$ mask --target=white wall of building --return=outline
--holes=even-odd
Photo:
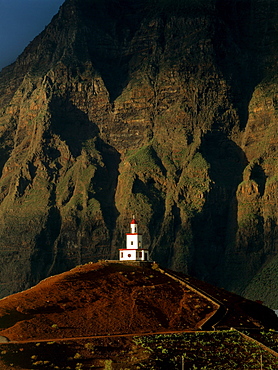
[[[136,260],[136,254],[137,250],[136,249],[132,250],[124,249],[126,250],[120,250],[120,260]]]
[[[119,251],[119,258],[120,260],[141,261],[148,261],[149,259],[149,253],[147,250],[139,249],[130,250],[132,249],[122,249],[120,250]]]
[[[136,223],[137,224],[132,224],[131,222],[130,227],[131,231],[129,232],[134,233],[138,233],[138,224]]]
[[[143,248],[142,243],[142,235],[140,234],[127,234],[126,237],[126,248],[134,249]]]

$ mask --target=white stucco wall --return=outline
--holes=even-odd
[[[136,252],[138,251],[134,250],[130,250],[126,249],[125,250],[121,250],[119,251],[120,255],[120,260],[136,260]]]
[[[126,248],[131,249],[135,249],[142,248],[142,235],[140,234],[127,234],[126,237]]]
[[[131,233],[138,233],[138,225],[136,224],[130,224]]]
[[[149,259],[149,253],[147,250],[135,249],[134,250],[128,249],[122,249],[120,250],[119,251],[119,260],[122,261],[148,261]]]

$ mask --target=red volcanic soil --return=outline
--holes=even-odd
[[[35,339],[73,338],[88,336],[117,334],[178,331],[187,330],[198,330],[208,322],[222,326],[237,326],[262,327],[267,326],[278,327],[277,321],[271,310],[233,294],[212,287],[196,280],[189,282],[190,277],[181,276],[184,281],[174,279],[162,270],[158,268],[152,268],[149,263],[144,266],[121,263],[99,262],[78,267],[68,272],[46,279],[31,289],[10,296],[0,300],[0,336],[5,336],[11,340],[20,341]],[[226,305],[221,314],[217,316],[221,299]],[[209,290],[209,296],[199,292],[198,289]],[[212,298],[215,294],[216,303]],[[200,287],[196,289],[199,282]]]

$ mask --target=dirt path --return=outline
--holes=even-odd
[[[184,285],[189,289],[193,290],[198,294],[204,297],[217,307],[217,309],[211,313],[211,315],[201,324],[200,329],[206,331],[211,329],[215,330],[216,325],[220,323],[225,316],[226,316],[228,312],[228,308],[221,302],[214,297],[213,297],[209,294],[191,283],[190,284],[184,279],[179,276],[172,271],[167,269],[163,270],[165,269],[160,268],[161,273],[165,274],[171,278],[179,282]]]
[[[150,332],[144,333],[138,333],[118,334],[108,335],[86,336],[79,337],[59,338],[37,339],[32,339],[21,341],[11,341],[0,343],[0,345],[5,344],[17,344],[34,343],[55,342],[71,341],[84,340],[94,339],[109,338],[126,337],[141,336],[162,335],[172,334],[187,333],[193,333],[197,332],[199,333],[201,331],[191,330],[185,330],[181,331],[164,331],[156,332],[148,333]]]

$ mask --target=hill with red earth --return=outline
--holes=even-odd
[[[258,303],[248,300],[185,275],[162,269],[155,263],[130,264],[117,262],[102,261],[97,263],[91,263],[77,267],[65,273],[48,278],[28,290],[6,297],[0,301],[0,335],[6,337],[11,341],[21,341],[66,338],[73,338],[102,335],[154,333],[159,332],[163,333],[188,330],[236,328],[278,328],[278,319],[273,311]]]

